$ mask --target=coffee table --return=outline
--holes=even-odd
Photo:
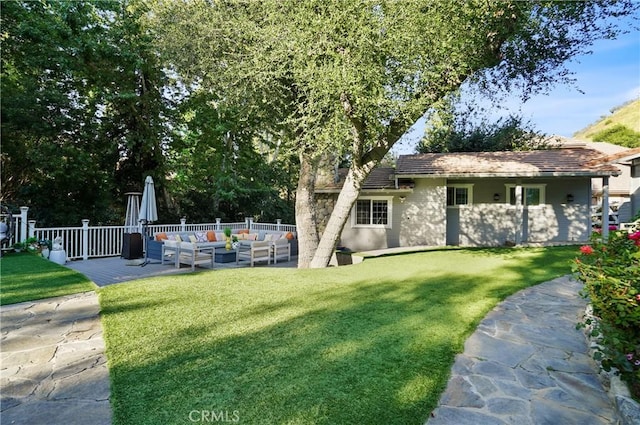
[[[227,251],[227,250],[223,248],[221,249],[217,249],[215,250],[214,261],[217,263],[227,263],[234,262],[236,261],[237,251],[234,249]]]

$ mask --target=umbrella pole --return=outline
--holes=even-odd
[[[143,235],[144,239],[143,243],[145,255],[144,256],[144,260],[140,267],[142,267],[146,266],[149,263],[148,258],[148,240],[147,235],[148,225],[146,221],[145,222],[143,226]]]

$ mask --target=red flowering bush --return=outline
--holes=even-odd
[[[607,241],[603,241],[601,234],[594,233],[590,244],[580,247],[580,256],[576,258],[574,268],[577,278],[584,283],[583,295],[589,299],[593,308],[593,314],[597,321],[587,318],[582,325],[593,325],[592,336],[597,337],[601,346],[595,356],[607,371],[616,368],[622,379],[628,383],[634,398],[640,401],[640,231],[630,234],[623,231],[611,232]]]

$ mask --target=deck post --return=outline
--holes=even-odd
[[[19,234],[20,239],[19,242],[25,242],[28,237],[28,227],[27,229],[28,221],[28,213],[29,207],[25,206],[21,206],[23,207],[20,207],[20,236]]]
[[[281,227],[282,219],[277,219],[276,221],[277,225],[276,230],[279,231],[281,230]]]
[[[609,177],[603,177],[602,185],[602,189],[603,195],[602,202],[601,231],[602,239],[607,242],[609,234]]]
[[[90,219],[82,219],[82,259],[84,260],[88,260],[89,256],[89,223]]]
[[[36,220],[29,220],[28,223],[28,238],[34,237],[35,235],[35,228]]]
[[[215,230],[221,230],[221,218],[216,218],[216,223]]]

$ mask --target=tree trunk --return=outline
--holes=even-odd
[[[310,265],[311,268],[320,268],[327,267],[341,235],[343,229],[349,217],[351,209],[358,197],[362,186],[374,165],[372,162],[367,165],[358,167],[353,164],[350,168],[333,210],[326,227],[323,233]]]
[[[296,205],[295,212],[298,235],[299,252],[298,257],[298,268],[309,268],[311,261],[318,246],[319,239],[317,225],[317,212],[314,192],[315,188],[315,181],[318,161],[310,158],[303,154],[300,154],[300,165],[299,178],[296,193]]]

